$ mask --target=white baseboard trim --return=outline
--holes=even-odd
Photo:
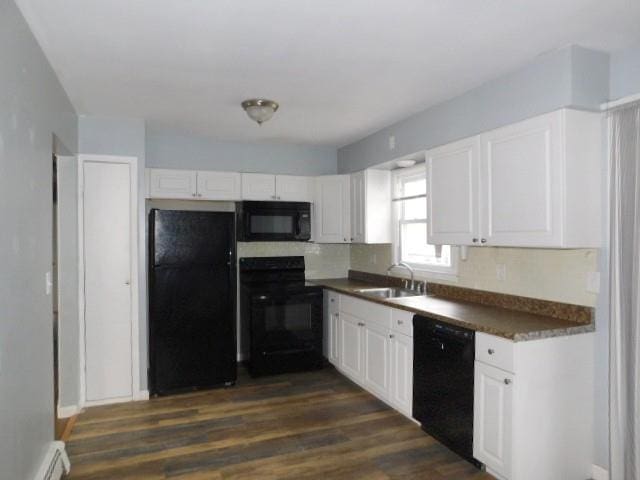
[[[594,464],[593,466],[592,464],[592,480],[609,480],[609,471],[604,468],[600,466]]]
[[[53,441],[50,445],[37,473],[33,480],[59,480],[63,474],[69,473],[70,469],[70,462],[65,450],[65,444],[61,441]]]
[[[133,399],[134,401],[138,401],[149,400],[150,395],[148,390],[142,390],[135,393]]]
[[[81,408],[77,405],[71,405],[69,406],[58,406],[57,410],[58,416],[58,418],[68,418],[72,417],[77,414],[81,411]]]

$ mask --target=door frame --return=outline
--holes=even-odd
[[[78,284],[79,318],[80,402],[81,406],[90,406],[130,401],[146,398],[141,390],[140,365],[139,324],[139,291],[138,266],[139,254],[138,215],[138,157],[124,156],[81,154],[78,157],[78,268],[79,280]],[[130,248],[131,276],[130,280],[131,294],[131,358],[132,380],[132,395],[128,397],[119,397],[89,402],[86,398],[86,367],[85,308],[85,287],[84,236],[84,165],[91,162],[98,163],[127,164],[130,169]]]

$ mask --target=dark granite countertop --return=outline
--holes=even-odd
[[[388,306],[431,317],[452,324],[517,341],[523,341],[577,334],[595,331],[592,319],[588,322],[570,320],[494,306],[487,305],[436,295],[408,297],[388,299],[376,298],[359,293],[357,289],[387,286],[383,283],[373,283],[357,279],[338,278],[334,279],[316,279],[311,282],[331,290]]]

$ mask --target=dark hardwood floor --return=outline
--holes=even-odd
[[[331,368],[320,371],[252,379],[243,373],[234,387],[153,399],[149,401],[90,408],[79,416],[67,445],[72,465],[70,479],[304,479],[431,479],[484,480],[494,478],[479,471],[427,435],[415,424],[347,380]]]

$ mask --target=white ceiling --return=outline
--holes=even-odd
[[[179,0],[16,0],[79,113],[145,118],[152,127],[166,127],[226,140],[245,141],[270,141],[334,145],[345,145],[424,108],[457,95],[528,62],[537,55],[572,43],[609,52],[640,41],[640,0]],[[249,120],[239,106],[243,99],[260,96],[280,101],[281,107],[273,119],[260,127]]]

